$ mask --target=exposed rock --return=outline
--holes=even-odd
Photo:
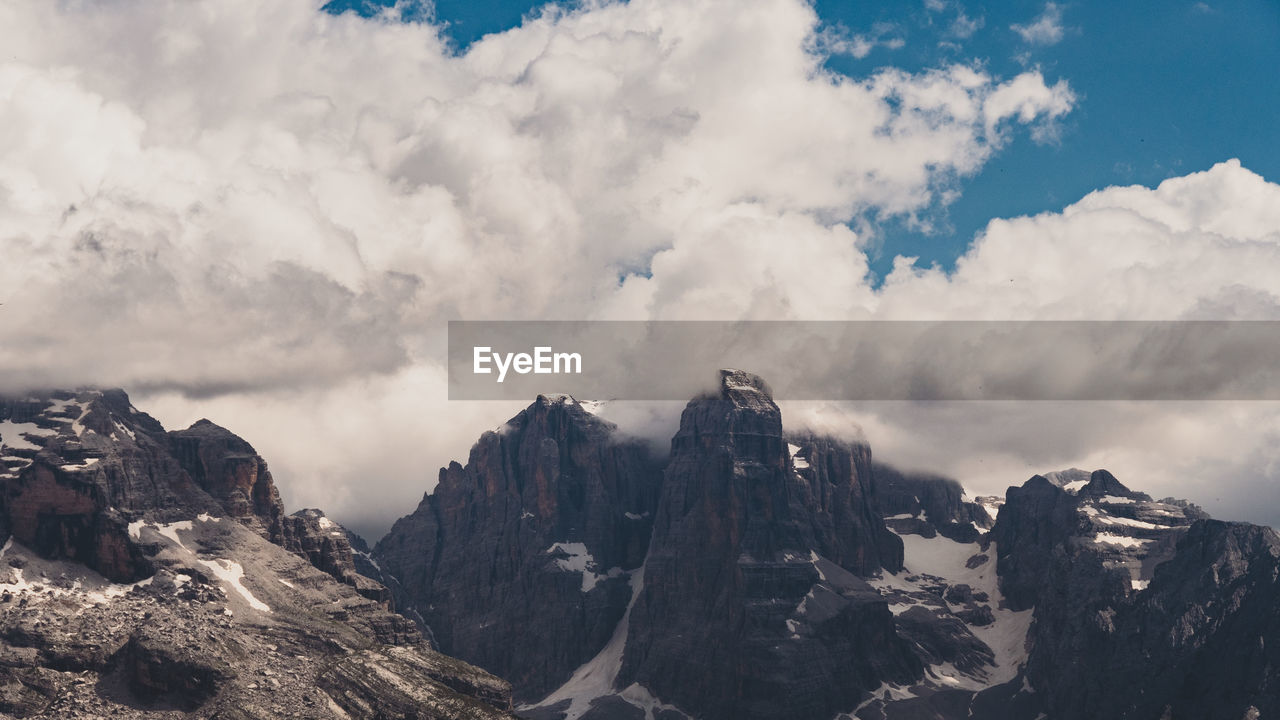
[[[284,717],[510,718],[509,685],[473,667],[430,651],[415,625],[312,566],[311,559],[331,570],[342,564],[345,535],[313,559],[267,541],[291,538],[265,465],[245,442],[208,422],[174,436],[131,406],[122,392],[85,391],[0,402],[0,528],[5,536],[0,556],[0,712],[12,717],[171,717],[190,710],[205,717],[250,720]],[[312,514],[294,521],[320,527],[319,515]],[[341,669],[357,666],[376,683]]]
[[[314,566],[342,582],[355,588],[361,595],[377,601],[388,607],[392,607],[392,593],[387,587],[369,574],[360,572],[356,562],[356,555],[351,543],[352,534],[344,528],[326,517],[323,511],[313,508],[301,510],[283,518],[281,525],[283,529],[280,544],[287,549],[307,559]],[[367,563],[367,545],[364,558]]]
[[[871,468],[872,483],[876,504],[886,519],[886,524],[896,532],[933,537],[935,532],[958,542],[972,542],[993,525],[994,520],[980,504],[966,500],[964,489],[958,481],[938,475],[919,473],[905,473],[882,463],[874,463]]]
[[[376,547],[372,558],[399,581],[401,609],[419,611],[441,650],[512,680],[518,698],[538,699],[567,680],[575,669],[592,658],[611,637],[631,598],[631,576],[644,560],[656,505],[661,471],[643,443],[618,437],[615,427],[567,396],[542,396],[498,431],[486,433],[472,449],[466,467],[453,463],[441,470],[437,487],[412,514],[400,520]]]
[[[1002,581],[1008,594],[1036,607],[1031,651],[1025,670],[1025,689],[1020,700],[1028,718],[1045,711],[1057,718],[1240,718],[1252,707],[1264,715],[1280,710],[1280,690],[1269,668],[1277,666],[1272,647],[1280,643],[1273,607],[1280,601],[1280,540],[1270,528],[1200,519],[1202,512],[1186,503],[1152,502],[1149,496],[1129,490],[1109,473],[1097,472],[1074,495],[1039,476],[1011,491],[993,532],[1002,561]],[[1033,550],[1039,553],[1040,569],[1035,571]]]
[[[783,439],[780,413],[763,381],[743,372],[723,371],[720,392],[689,402],[675,436],[641,591],[631,617],[619,688],[635,682],[669,703],[701,718],[827,718],[850,707],[884,681],[910,683],[921,675],[920,662],[894,631],[893,618],[881,596],[856,576],[900,557],[898,540],[875,530],[866,505],[848,499],[866,497],[865,454],[836,453],[819,444],[791,453]],[[824,512],[856,512],[826,523]],[[796,458],[809,459],[808,468],[797,468]]]
[[[284,545],[283,504],[265,462],[248,442],[204,418],[185,429],[168,433],[173,454],[182,467],[199,486],[220,503],[224,514],[255,526],[269,541]]]
[[[250,444],[233,433],[207,420],[200,420],[187,429],[168,433],[173,454],[187,474],[203,489],[221,504],[223,513],[254,529],[267,539],[307,559],[318,568],[352,587],[365,596],[391,606],[391,592],[379,582],[358,572],[345,530],[327,518],[321,510],[307,509],[286,516],[284,506],[266,463]]]
[[[144,623],[132,635],[117,660],[134,693],[154,704],[171,704],[178,709],[192,711],[217,694],[237,674],[231,664],[224,659],[230,654],[224,647],[213,651],[209,648],[182,643],[175,643],[164,627]]]

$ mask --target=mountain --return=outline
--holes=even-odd
[[[885,516],[886,525],[897,533],[916,534],[931,538],[938,534],[958,542],[975,542],[995,521],[981,504],[966,500],[967,493],[958,481],[938,475],[919,473],[905,473],[887,465],[876,463],[872,467],[873,489],[876,503]]]
[[[569,396],[539,396],[535,402],[497,431],[486,433],[474,447],[465,466],[454,463],[441,470],[435,492],[425,496],[414,512],[398,521],[374,549],[373,557],[383,571],[395,577],[406,610],[417,611],[440,649],[512,681],[517,699],[534,700],[556,688],[607,644],[630,602],[651,533],[662,472],[645,444],[620,438],[615,427]]]
[[[964,667],[975,690],[987,687],[999,656],[975,636],[972,628],[1027,627],[1021,615],[989,610],[995,580],[993,555],[966,569],[981,548],[938,537],[938,528],[974,536],[973,519],[991,525],[985,510],[963,499],[957,483],[944,478],[904,475],[872,461],[869,446],[829,437],[784,433],[780,411],[763,379],[738,371],[724,371],[718,391],[689,402],[665,463],[568,396],[543,397],[473,448],[467,465],[443,468],[438,486],[373,549],[373,560],[391,585],[400,587],[401,609],[419,613],[442,650],[512,680],[521,717],[555,720],[586,718],[830,718],[866,702],[885,688],[915,688],[924,695],[950,687],[929,673],[939,663]],[[958,570],[978,589],[904,571],[904,545],[920,536],[887,528],[880,496],[896,511],[920,513],[920,531],[963,551]],[[909,491],[927,500],[909,508],[901,495]],[[917,604],[902,620],[894,614]]]
[[[1010,490],[992,533],[998,545],[1001,582],[1012,606],[1034,608],[1035,620],[1027,641],[1032,648],[1022,674],[1022,698],[1014,698],[1029,719],[1045,712],[1059,718],[1196,718],[1232,720],[1271,716],[1280,711],[1279,657],[1280,537],[1270,528],[1211,520],[1192,504],[1171,500],[1153,501],[1150,496],[1129,489],[1107,471],[1097,471],[1073,493],[1039,475]]]
[[[443,467],[436,487],[373,548],[314,508],[286,514],[266,463],[247,442],[207,420],[173,433],[132,406],[123,391],[60,392],[0,402],[0,717],[374,718],[523,718],[527,720],[951,720],[956,719],[1251,720],[1280,714],[1280,536],[1267,527],[1215,521],[1190,502],[1142,494],[1105,470],[1038,474],[999,497],[970,498],[958,481],[934,474],[901,471],[873,459],[867,444],[786,429],[766,382],[748,373],[723,370],[717,390],[689,401],[665,458],[595,414],[599,405],[547,394],[475,444],[466,463]]]
[[[1107,471],[1068,470],[1035,477],[1001,497],[970,498],[958,482],[939,475],[903,472],[873,460],[868,445],[825,436],[787,433],[766,382],[745,372],[723,371],[718,391],[689,401],[666,459],[656,459],[572,397],[545,396],[473,447],[468,463],[442,469],[438,486],[375,547],[368,562],[395,591],[399,608],[420,618],[441,649],[512,680],[518,716],[532,720],[657,720],[745,718],[899,720],[969,718],[1257,718],[1273,711],[1277,543],[1271,529],[1213,521],[1191,503],[1133,492]]]
[[[674,438],[642,585],[632,611],[617,686],[637,685],[663,700],[702,718],[829,717],[855,703],[863,693],[887,681],[909,682],[922,672],[919,661],[895,634],[887,603],[859,575],[901,567],[901,540],[886,530],[869,505],[869,454],[865,447],[810,440],[790,445],[783,436],[781,414],[761,379],[739,372],[724,372],[719,392],[690,401]]]
[[[287,516],[266,464],[247,442],[206,420],[174,433],[134,407],[123,390],[44,393],[0,402],[0,717],[170,717],[191,711],[208,718],[510,718],[510,687],[497,677],[429,649],[415,623],[391,612],[388,589],[356,573],[346,534],[317,515]]]

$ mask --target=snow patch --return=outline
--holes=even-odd
[[[578,401],[579,406],[584,410],[593,415],[599,415],[606,405],[606,401]]]
[[[117,420],[113,419],[113,423],[116,429],[129,437],[132,441],[136,442],[137,438],[135,432]],[[117,439],[115,432],[112,432],[112,439]]]
[[[1095,509],[1091,507],[1087,507],[1086,512],[1094,521],[1106,525],[1117,525],[1136,528],[1156,530],[1165,528],[1166,527],[1152,523],[1123,517],[1114,516],[1099,512]]]
[[[804,458],[798,456],[798,454],[801,450],[801,447],[797,445],[788,443],[788,447],[793,464],[794,469],[802,469],[810,467],[808,461]]]
[[[1133,548],[1136,547],[1143,547],[1147,544],[1154,541],[1150,540],[1140,539],[1108,533],[1098,533],[1093,540],[1097,543]]]
[[[224,559],[206,560],[198,559],[197,561],[209,568],[213,574],[233,587],[246,601],[253,609],[268,613],[272,612],[270,607],[256,598],[241,582],[244,575],[243,566],[236,562]]]
[[[42,447],[27,440],[23,435],[29,435],[39,437],[44,437],[55,435],[56,431],[41,428],[33,423],[16,423],[10,420],[0,421],[0,446],[18,450],[40,450]]]
[[[154,526],[153,529],[163,536],[171,540],[184,550],[189,550],[181,540],[177,533],[180,531],[190,531],[193,526],[192,521],[185,520],[172,523]]]
[[[567,682],[533,707],[554,705],[567,699],[572,702],[566,712],[565,720],[576,720],[589,709],[591,701],[614,692],[613,686],[622,665],[623,654],[629,633],[629,619],[633,608],[644,586],[644,566],[630,574],[632,594],[626,610],[605,647],[592,659],[578,668]]]
[[[574,543],[555,543],[545,551],[549,553],[561,553],[568,557],[557,557],[555,561],[558,567],[562,570],[581,573],[582,579],[581,592],[586,593],[594,589],[598,582],[606,578],[619,577],[626,573],[619,567],[610,568],[604,575],[596,573],[597,565],[593,557],[588,551],[584,543],[576,542]]]
[[[83,424],[84,419],[90,411],[89,406],[82,406],[80,415],[72,422],[72,428],[77,437],[83,437],[83,435],[88,429]]]
[[[1032,619],[1033,610],[1015,612],[1006,608],[999,587],[995,564],[991,559],[972,568],[967,567],[968,560],[979,553],[994,558],[998,549],[993,541],[985,551],[978,543],[959,543],[941,536],[929,539],[916,535],[900,535],[904,545],[905,571],[896,576],[887,572],[868,582],[880,589],[916,593],[925,592],[921,586],[936,583],[906,580],[911,576],[921,574],[945,579],[948,585],[967,584],[975,591],[986,592],[995,622],[985,626],[969,626],[969,630],[992,650],[995,657],[995,666],[985,668],[985,677],[966,676],[966,687],[978,689],[1006,682],[1014,678],[1027,659],[1026,638]],[[951,684],[946,678],[954,679],[963,674],[953,668],[934,666],[939,682]],[[890,609],[897,614],[912,606],[910,601],[896,599]]]
[[[68,588],[63,581],[56,585],[47,578],[28,579],[25,574],[34,567],[12,569],[13,582],[0,584],[0,593],[7,592],[17,595],[36,593],[53,597],[66,597],[76,599],[83,608],[109,603],[113,599],[126,595],[136,588],[149,586],[154,578],[147,578],[134,583],[123,584],[111,582],[94,572],[82,566],[75,566],[73,576],[64,571],[59,578],[71,581]],[[15,544],[11,537],[0,550],[0,558],[11,551]],[[55,562],[45,567],[72,567],[68,563]],[[26,555],[31,553],[19,544],[20,548]]]
[[[645,720],[653,720],[660,711],[672,711],[688,717],[688,713],[685,713],[676,706],[664,703],[657,698],[644,686],[638,683],[633,683],[618,694],[627,701],[645,711]]]
[[[1078,480],[1067,483],[1061,487],[1070,494],[1075,494],[1082,488],[1088,484],[1090,480]]]
[[[87,458],[80,463],[68,463],[60,465],[60,469],[67,471],[77,471],[87,469],[99,463],[100,458]]]

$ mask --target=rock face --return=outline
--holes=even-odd
[[[203,418],[187,429],[168,433],[170,450],[183,469],[198,486],[220,503],[225,514],[255,527],[266,539],[277,544],[284,544],[285,536],[283,504],[265,462],[247,442],[225,429]]]
[[[246,442],[206,421],[178,433],[166,433],[159,423],[132,407],[123,391],[85,391],[0,401],[0,706],[5,717],[169,717],[188,712],[211,718],[510,718],[510,686],[487,673],[430,650],[414,623],[389,611],[379,602],[334,579],[353,561],[344,533],[324,527],[318,514],[286,517],[265,464]],[[328,545],[307,541],[321,531]]]
[[[1097,471],[1073,493],[1038,475],[1019,488],[1011,488],[992,534],[1000,548],[1001,583],[1012,602],[1036,608],[1021,697],[1014,698],[1027,718],[1044,711],[1056,718],[1224,718],[1265,717],[1280,710],[1280,686],[1275,673],[1279,623],[1274,612],[1280,591],[1280,538],[1270,528],[1208,520],[1194,505],[1158,501],[1127,488],[1108,472]]]
[[[346,531],[316,509],[306,509],[286,516],[283,503],[265,461],[248,442],[208,420],[200,420],[187,429],[168,433],[170,450],[183,469],[198,486],[220,503],[222,512],[256,531],[266,539],[307,559],[316,567],[368,597],[391,606],[391,592],[380,583],[359,573],[354,565],[354,557]]]
[[[928,538],[938,534],[958,542],[973,542],[995,522],[981,505],[967,500],[964,489],[958,481],[938,475],[915,473],[904,473],[887,465],[877,463],[872,466],[872,485],[877,505],[885,515],[887,525],[896,532],[919,534]]]
[[[632,596],[631,578],[643,562],[657,504],[660,470],[643,443],[621,439],[614,427],[568,396],[542,396],[498,431],[486,433],[472,449],[466,467],[453,463],[441,470],[435,493],[425,496],[415,512],[399,520],[373,551],[377,564],[398,579],[402,608],[418,612],[443,652],[479,665],[513,682],[518,698],[539,698],[566,681],[573,671],[598,653],[610,639]]]
[[[355,588],[361,595],[392,608],[392,592],[378,580],[375,569],[368,566],[368,549],[361,538],[326,517],[322,510],[311,508],[298,511],[283,518],[280,545],[305,558],[314,566],[340,581]],[[359,544],[363,550],[362,555],[357,555],[355,544]]]
[[[169,439],[158,422],[134,409],[122,391],[59,393],[40,398],[0,401],[0,461],[5,464],[0,476],[0,532],[48,557],[75,559],[115,581],[132,581],[151,575],[151,563],[128,538],[127,524],[142,515],[165,521],[190,511],[221,514],[221,506],[192,480],[170,452]]]
[[[675,436],[641,591],[632,612],[618,686],[638,685],[698,718],[825,718],[856,705],[858,699],[884,682],[909,683],[921,675],[921,663],[894,631],[893,617],[882,597],[860,577],[888,564],[895,570],[901,563],[901,541],[885,531],[865,501],[869,491],[867,452],[816,442],[790,449],[783,437],[780,413],[762,380],[742,372],[724,371],[719,392],[688,403]]]
[[[545,396],[473,447],[468,463],[442,469],[438,486],[373,549],[315,509],[286,514],[266,464],[246,441],[207,421],[170,434],[117,391],[60,393],[0,402],[0,717],[413,718],[510,718],[513,693],[527,720],[715,720],[747,718],[863,720],[1253,718],[1280,715],[1280,536],[1265,527],[1213,521],[1192,504],[1133,491],[1106,470],[1050,473],[974,503],[954,480],[875,465],[867,445],[807,434],[787,435],[766,383],[745,372],[724,371],[718,391],[689,402],[664,463],[571,397]]]

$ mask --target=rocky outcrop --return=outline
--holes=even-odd
[[[250,444],[233,433],[207,420],[200,420],[187,429],[168,433],[172,454],[193,481],[220,504],[222,513],[252,528],[265,538],[309,560],[313,565],[370,598],[391,606],[391,592],[383,584],[358,572],[346,532],[317,509],[305,509],[288,516],[266,463]]]
[[[165,520],[187,511],[220,513],[220,506],[194,483],[169,452],[168,439],[158,422],[133,408],[122,391],[87,391],[72,393],[53,393],[34,398],[0,401],[0,458],[5,468],[0,474],[0,531],[47,557],[75,559],[117,581],[132,581],[151,575],[150,562],[128,538],[127,524],[141,515]]]
[[[897,532],[932,537],[937,534],[959,542],[972,542],[993,525],[994,520],[980,504],[968,500],[963,486],[956,480],[942,476],[924,473],[905,473],[882,463],[874,463],[871,469],[872,486],[875,502],[885,517],[886,525]]]
[[[373,560],[399,582],[401,608],[419,613],[441,650],[512,680],[518,697],[534,699],[564,683],[575,669],[596,655],[611,637],[632,596],[632,577],[644,560],[656,505],[661,471],[644,444],[619,437],[614,426],[592,414],[570,396],[542,396],[498,431],[486,433],[474,447],[465,466],[454,463],[441,470],[435,491],[425,496],[415,512],[399,521],[374,549]]]
[[[172,454],[191,479],[220,504],[225,515],[252,525],[271,542],[285,545],[284,509],[281,499],[265,462],[248,442],[206,419],[201,419],[187,429],[168,433]]]
[[[827,436],[806,435],[790,435],[788,447],[794,476],[803,481],[794,485],[801,504],[799,516],[810,526],[813,546],[823,548],[825,557],[861,575],[868,575],[884,569],[895,573],[903,567],[902,542],[883,522],[884,509],[880,502],[874,478],[876,464],[872,463],[870,447],[864,443],[851,442]]]
[[[744,372],[723,371],[719,392],[689,402],[675,436],[645,570],[645,581],[631,614],[618,688],[634,684],[699,718],[827,718],[850,707],[882,682],[909,683],[921,675],[921,663],[895,632],[893,618],[883,597],[858,576],[901,560],[901,540],[880,531],[866,505],[851,501],[869,494],[866,457],[817,442],[792,451],[783,437],[780,413],[763,381]]]
[[[1007,595],[1021,605],[1035,607],[1022,693],[1016,699],[1027,718],[1043,712],[1058,718],[1218,718],[1234,720],[1279,711],[1280,690],[1270,668],[1278,666],[1268,646],[1280,642],[1273,608],[1280,599],[1280,538],[1270,528],[1208,520],[1192,504],[1158,501],[1126,487],[1107,471],[1097,471],[1084,483],[1060,486],[1038,475],[1019,488],[1011,488],[992,534],[1000,550],[1001,582]]]
[[[208,422],[174,435],[134,408],[122,391],[83,391],[0,402],[0,706],[6,717],[171,717],[183,711],[211,718],[263,719],[283,717],[510,718],[510,686],[483,671],[430,650],[415,624],[334,579],[353,563],[345,533],[324,526],[319,512],[285,517],[265,464],[244,441]],[[287,543],[298,541],[293,553],[270,541]]]
[[[381,603],[392,608],[392,592],[381,582],[375,568],[365,565],[368,561],[368,549],[363,540],[327,517],[321,509],[309,508],[294,513],[283,518],[280,545],[305,558],[314,566],[353,588],[362,595]],[[363,547],[364,552],[358,565],[353,539]]]

